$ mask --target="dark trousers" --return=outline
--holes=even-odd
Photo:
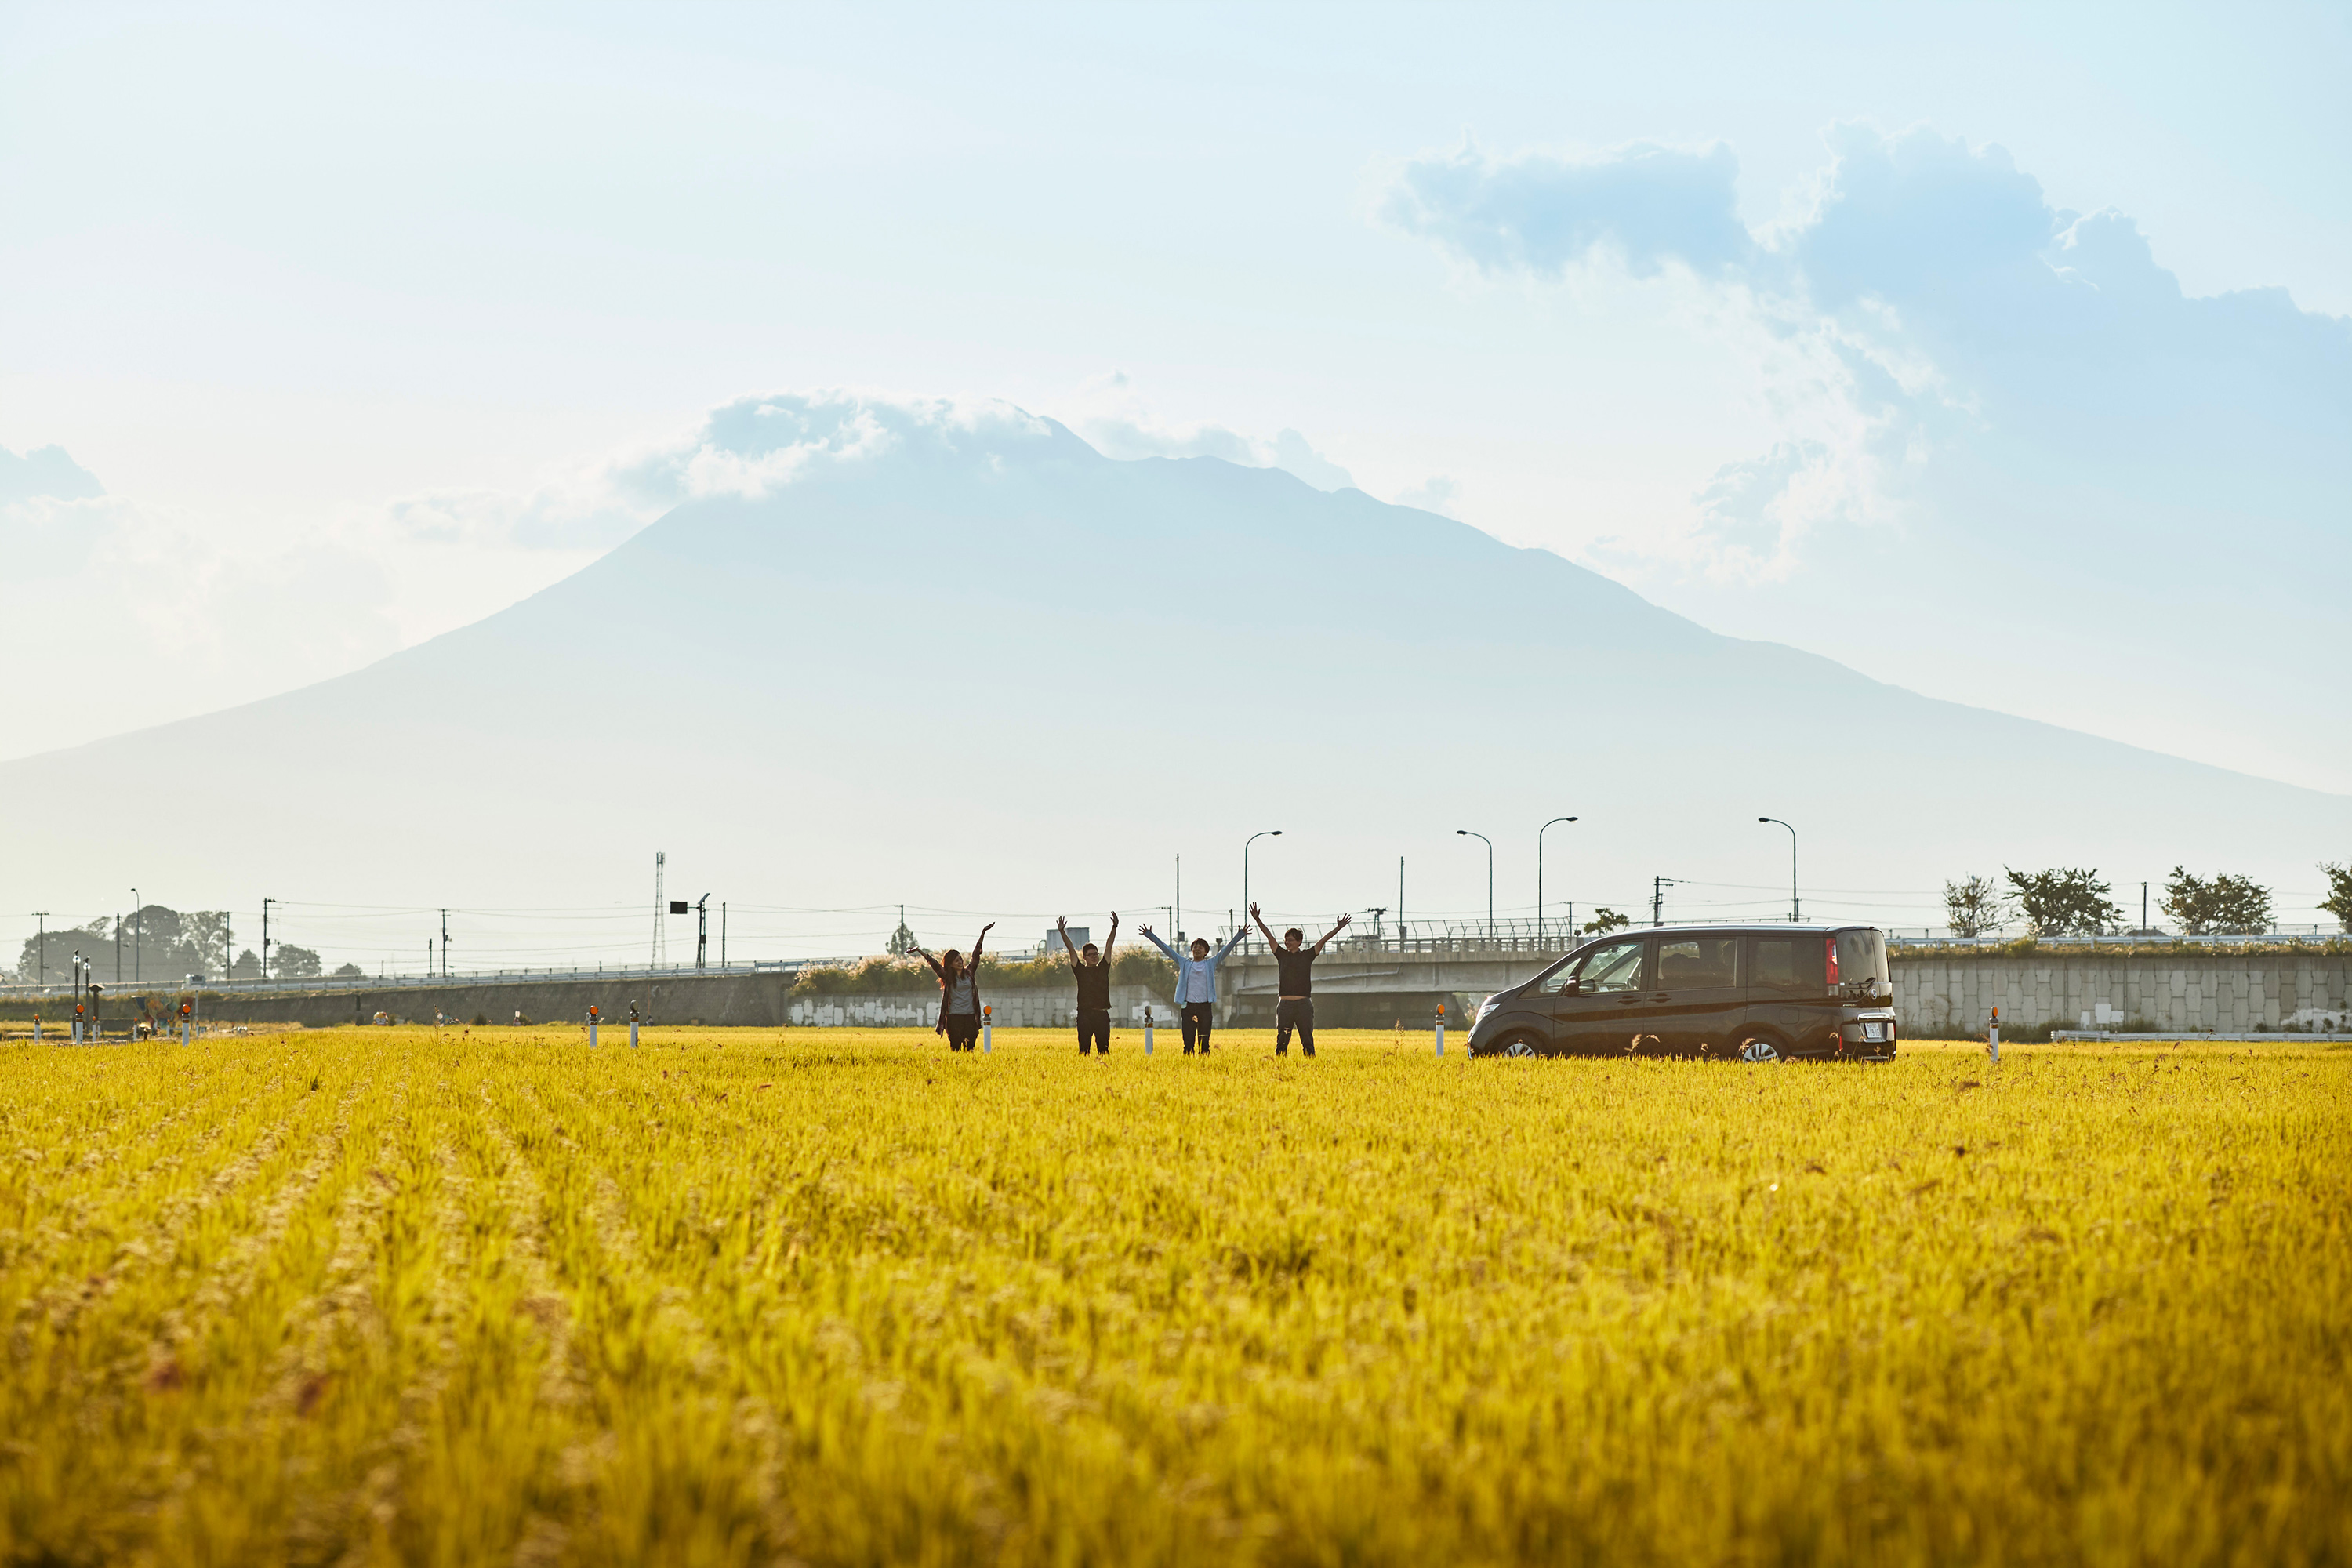
[[[1286,1055],[1292,1032],[1296,1029],[1305,1056],[1311,1057],[1315,1054],[1314,1038],[1314,1007],[1311,998],[1279,999],[1276,1013],[1276,1055]]]
[[[976,1016],[949,1015],[946,1019],[946,1034],[951,1050],[965,1051],[975,1049],[982,1022]]]
[[[1213,1028],[1213,1005],[1209,1003],[1187,1003],[1181,1008],[1181,1015],[1183,1047],[1186,1055],[1194,1052],[1196,1038],[1198,1050],[1204,1055],[1209,1051]]]
[[[1077,1015],[1078,1047],[1082,1056],[1088,1054],[1091,1046],[1098,1047],[1101,1054],[1108,1054],[1109,1046],[1110,1015],[1108,1009],[1080,1008]]]

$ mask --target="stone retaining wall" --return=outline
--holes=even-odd
[[[2330,1016],[2342,1017],[2352,1000],[2352,956],[2341,954],[2168,954],[1902,955],[1890,960],[1895,1007],[1903,1028],[1925,1035],[1943,1031],[1982,1033],[1997,1006],[2005,1026],[2054,1026],[2069,1029],[2131,1019],[2147,1019],[2158,1030],[2245,1030],[2324,1024]]]

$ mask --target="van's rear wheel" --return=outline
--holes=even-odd
[[[1776,1038],[1759,1034],[1741,1036],[1737,1049],[1737,1056],[1743,1061],[1760,1064],[1779,1064],[1785,1059],[1781,1046]]]

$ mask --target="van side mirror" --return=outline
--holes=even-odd
[[[1576,995],[1580,994],[1580,980],[1574,978],[1570,978],[1560,988],[1559,994],[1563,995]]]

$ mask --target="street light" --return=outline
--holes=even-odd
[[[1468,830],[1457,830],[1457,836],[1477,837],[1486,845],[1489,872],[1488,906],[1488,938],[1490,942],[1494,939],[1495,931],[1494,892],[1494,853],[1492,842],[1486,836]]]
[[[1249,886],[1249,871],[1250,847],[1258,837],[1281,837],[1283,830],[1264,830],[1249,836],[1244,844],[1244,919],[1250,907]]]
[[[134,927],[134,984],[140,982],[142,975],[141,952],[143,931],[143,916],[139,890],[133,886],[133,916],[137,923]]]
[[[1792,826],[1780,819],[1760,816],[1757,819],[1761,824],[1777,824],[1788,829],[1791,836],[1791,922],[1801,921],[1801,909],[1798,894],[1797,833]]]
[[[1549,826],[1560,823],[1574,823],[1580,818],[1571,816],[1552,819],[1545,824],[1538,831],[1538,949],[1543,946],[1545,910],[1544,892],[1544,859],[1543,855],[1544,835]],[[1571,939],[1575,933],[1571,930]]]

